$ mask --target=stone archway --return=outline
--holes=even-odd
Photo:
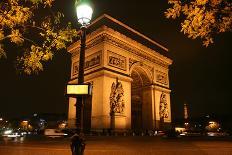
[[[91,82],[92,86],[92,91],[91,96],[85,105],[84,120],[84,128],[91,131],[97,131],[113,128],[119,131],[131,129],[146,130],[154,129],[159,127],[160,120],[160,116],[164,116],[164,123],[170,123],[171,121],[170,93],[168,73],[169,67],[172,63],[171,59],[162,54],[169,51],[165,47],[141,34],[117,20],[107,15],[103,15],[97,19],[91,27],[86,40],[85,63],[85,83]],[[67,49],[72,55],[71,77],[69,83],[70,84],[76,84],[77,82],[80,44],[80,40],[76,42]],[[71,97],[70,96],[69,101],[68,117],[70,121],[70,127],[75,127],[76,111],[76,99]],[[113,89],[114,83],[120,83],[120,91],[116,91]],[[124,105],[122,110],[117,110],[119,105]],[[167,112],[168,115],[163,115],[163,112]],[[123,100],[125,104],[119,104]],[[113,111],[116,115],[111,115]],[[114,109],[116,105],[117,109]]]
[[[139,131],[145,130],[147,129],[151,129],[152,127],[151,123],[152,119],[152,110],[151,112],[152,107],[152,103],[150,99],[151,97],[152,96],[150,87],[152,83],[151,77],[149,77],[149,75],[146,71],[142,66],[136,66],[135,68],[134,66],[131,72],[131,76],[132,80],[131,85],[131,126],[132,130]]]

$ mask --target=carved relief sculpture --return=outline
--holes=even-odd
[[[165,93],[162,93],[160,99],[160,107],[159,111],[160,109],[159,115],[160,113],[160,118],[168,118],[169,112],[168,114],[168,109],[167,98]]]
[[[168,84],[167,74],[159,71],[157,69],[156,72],[156,82],[166,85]]]
[[[87,57],[86,57],[84,69],[85,71],[91,69],[100,65],[101,63],[101,51],[98,52],[93,54]],[[79,61],[77,61],[73,63],[73,67],[72,76],[74,76],[78,74],[78,69]]]
[[[88,70],[95,67],[100,65],[101,63],[101,51],[98,52],[93,54],[87,57],[85,63],[85,68],[84,66],[85,70]]]
[[[131,69],[132,65],[133,65],[138,62],[138,61],[131,58],[129,58],[129,69]]]
[[[74,76],[78,74],[78,69],[79,71],[78,66],[78,62],[75,62],[73,63],[72,76]]]
[[[123,87],[121,82],[118,82],[118,79],[116,79],[116,84],[114,81],[111,87],[110,100],[110,113],[111,115],[117,113],[122,114],[124,110],[125,106],[124,97],[124,92]]]

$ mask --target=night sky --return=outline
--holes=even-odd
[[[163,14],[168,6],[167,0],[144,1],[120,0],[93,0],[94,9],[93,20],[104,13],[108,14],[113,17],[163,45],[168,48],[173,60],[173,64],[170,69],[170,73],[172,113],[174,119],[183,117],[183,104],[188,103],[190,110],[190,117],[196,117],[215,114],[222,116],[229,116],[232,120],[232,102],[230,97],[232,96],[232,75],[230,74],[232,65],[231,56],[232,56],[230,47],[232,38],[230,33],[219,34],[215,39],[215,44],[207,48],[203,47],[200,40],[193,40],[189,39],[180,32],[180,20],[175,21],[166,19]],[[64,89],[67,82],[70,77],[70,55],[64,51],[59,52],[52,61],[46,64],[43,72],[35,76],[27,76],[17,75],[14,66],[14,50],[9,50],[8,56],[7,60],[0,60],[0,116],[11,117],[17,117],[35,113],[67,113],[67,100],[64,95]],[[74,1],[68,0],[56,0],[57,8],[64,13],[67,20],[76,23],[76,15],[74,5]]]

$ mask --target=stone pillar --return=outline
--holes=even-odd
[[[164,122],[162,126],[163,126],[164,129],[170,128],[171,124],[171,114],[170,97],[170,93],[171,91],[169,89],[157,86],[155,86],[154,89],[155,106],[155,128],[157,129],[159,129],[163,130],[159,127],[161,126],[160,123],[161,118],[160,117],[160,107],[161,97],[163,93],[165,95],[166,105],[167,103],[166,110],[167,116],[164,117],[163,122]]]
[[[152,109],[153,105],[153,92],[151,86],[148,86],[143,88],[143,95],[142,112],[142,119],[143,129],[151,129],[149,130],[153,129],[153,107]]]
[[[116,82],[116,77],[112,76],[112,72],[110,77],[107,73],[93,80],[93,87],[92,114],[91,128],[94,130],[110,129],[112,126],[116,129],[126,129],[130,128],[131,122],[131,84],[129,80],[125,78],[118,78],[121,83],[124,91],[124,95],[123,97],[125,102],[125,106],[123,112],[121,113],[115,113],[111,118],[110,111],[111,113],[110,104],[110,97],[112,89],[112,84]]]

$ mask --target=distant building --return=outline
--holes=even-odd
[[[189,112],[188,114],[189,110],[188,112],[188,107],[186,103],[184,105],[184,125],[187,131],[188,129],[189,131],[190,126],[189,117]]]
[[[188,120],[189,117],[187,104],[184,104],[184,119],[187,120]]]

